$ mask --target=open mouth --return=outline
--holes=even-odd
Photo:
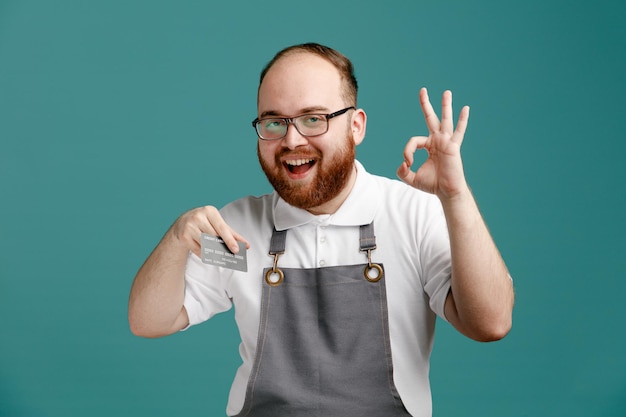
[[[297,159],[293,160],[287,160],[282,163],[290,173],[296,175],[301,175],[305,174],[315,165],[316,161],[313,159]]]

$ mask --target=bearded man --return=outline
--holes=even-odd
[[[131,292],[128,316],[132,332],[143,337],[161,337],[187,328],[235,306],[235,317],[241,337],[242,362],[233,382],[226,411],[229,416],[432,416],[432,405],[428,375],[436,315],[442,318],[468,337],[481,341],[499,340],[510,331],[514,297],[512,283],[506,267],[484,223],[465,178],[460,151],[469,116],[469,107],[462,109],[455,129],[452,118],[452,96],[448,90],[443,94],[441,121],[435,114],[425,89],[420,90],[420,102],[430,134],[410,138],[404,149],[404,159],[397,172],[402,182],[372,175],[355,158],[355,148],[365,139],[367,114],[357,106],[357,83],[351,62],[339,52],[322,45],[310,43],[288,47],[277,54],[262,71],[258,93],[258,116],[252,123],[256,133],[259,163],[275,191],[271,194],[240,199],[219,210],[211,205],[186,212],[175,222],[136,275]],[[203,234],[220,237],[238,266],[210,262],[201,250]],[[416,171],[411,170],[415,150],[426,149],[429,159]]]

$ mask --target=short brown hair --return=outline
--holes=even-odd
[[[329,47],[315,43],[303,43],[305,44],[294,45],[286,48],[278,52],[267,65],[263,69],[260,76],[259,87],[271,67],[281,58],[292,54],[301,52],[314,54],[323,58],[332,64],[339,72],[343,81],[342,96],[347,105],[356,106],[358,86],[351,61],[345,56],[339,52]]]

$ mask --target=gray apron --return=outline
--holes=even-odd
[[[360,249],[367,253],[367,264],[304,269],[278,268],[278,258],[285,250],[286,231],[274,231],[270,246],[270,255],[274,256],[274,266],[264,270],[260,325],[255,359],[248,384],[243,408],[238,417],[279,417],[312,416],[321,417],[344,416],[366,417],[409,416],[394,385],[388,323],[384,272],[381,265],[371,263],[370,251],[376,248],[373,224],[361,226],[360,237]]]

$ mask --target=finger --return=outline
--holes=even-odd
[[[412,184],[415,177],[415,173],[410,169],[410,164],[409,166],[405,160],[398,168],[396,172],[396,176],[397,175],[399,179],[408,184]]]
[[[218,236],[223,240],[225,244],[232,253],[239,253],[239,248],[237,236],[243,241],[244,239],[230,228],[224,221],[221,217],[219,219],[213,220],[211,222],[216,231]]]
[[[461,144],[463,140],[466,130],[468,124],[469,118],[470,106],[464,106],[461,110],[455,131],[451,141]]]
[[[201,244],[197,242],[194,240],[192,244],[193,245],[191,249],[190,249],[194,254],[200,258],[201,258]]]
[[[451,134],[454,130],[453,121],[452,96],[451,90],[447,90],[443,92],[442,101],[442,111],[441,126],[443,131]]]
[[[178,239],[185,243],[189,251],[200,257],[200,248],[201,246],[200,241],[202,232],[198,226],[194,222],[188,221],[183,224],[180,229],[174,232]],[[175,224],[173,227],[177,226]]]
[[[420,103],[425,119],[428,128],[430,133],[439,131],[440,125],[439,120],[429,100],[428,94],[426,88],[422,88],[420,91]]]
[[[415,172],[411,171],[411,166],[413,162],[413,156],[411,153],[410,157],[405,156],[404,160],[397,169],[396,174],[399,179],[408,184],[412,184],[415,176]]]
[[[200,215],[197,210],[193,210],[180,217],[172,227],[174,235],[181,241],[185,243],[191,251],[199,253],[200,242],[202,233],[216,234],[211,228],[211,227],[204,218]]]
[[[205,206],[201,210],[204,221],[199,224],[200,232],[208,233],[217,235],[222,239],[231,252],[236,253],[239,251],[239,246],[234,232],[222,217],[218,209],[212,206]],[[240,239],[244,241],[246,240],[239,235]]]
[[[233,235],[237,241],[242,242],[246,244],[246,249],[248,249],[250,248],[250,244],[245,237],[244,237],[235,231],[231,229],[233,233]]]
[[[403,152],[404,160],[402,164],[397,168],[396,174],[401,180],[407,183],[412,183],[414,178],[415,174],[410,168],[414,161],[414,154],[416,150],[424,147],[428,138],[421,136],[415,136],[417,137],[412,137],[408,140]]]
[[[416,150],[424,148],[427,142],[428,138],[423,136],[414,136],[409,139],[406,144],[403,153],[404,159],[407,163],[409,167],[413,164],[414,158],[414,154]]]
[[[246,244],[246,249],[250,248],[249,242],[239,234],[233,230],[229,226],[229,232],[226,232],[222,235],[220,235],[229,249],[233,253],[239,253],[239,246],[238,242],[242,242]]]

